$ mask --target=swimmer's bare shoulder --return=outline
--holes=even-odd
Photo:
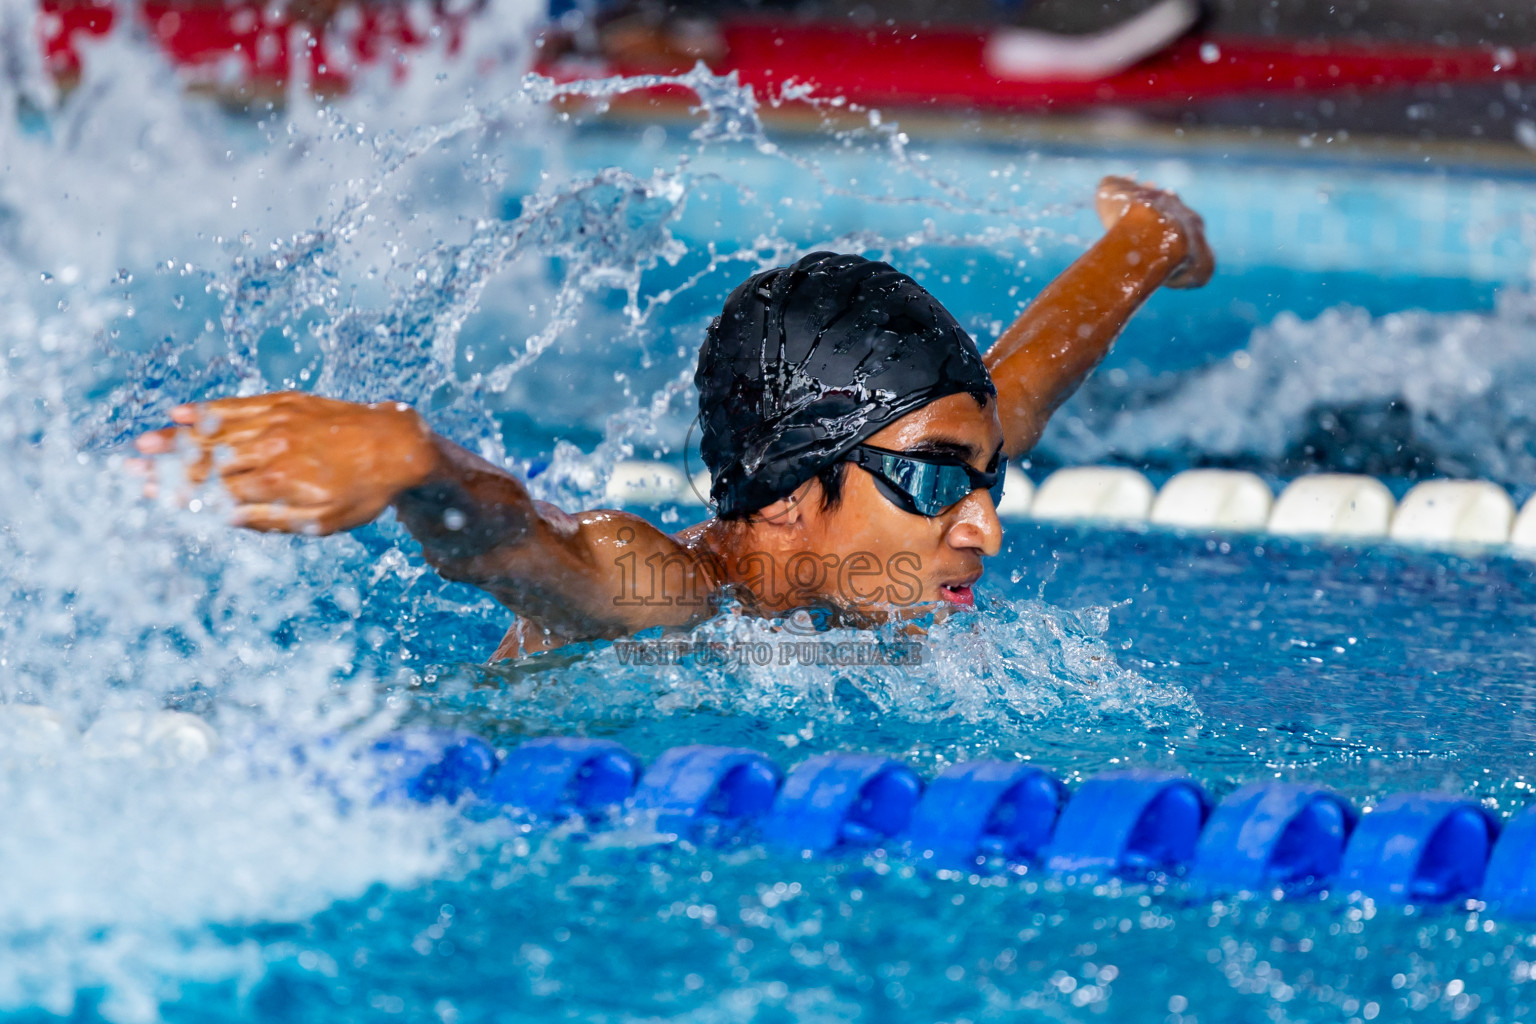
[[[515,565],[491,567],[490,580],[521,579],[504,594],[478,579],[462,579],[485,588],[520,616],[492,656],[492,662],[553,649],[574,641],[617,638],[655,627],[686,627],[701,621],[715,610],[721,581],[716,554],[710,546],[703,524],[670,536],[634,513],[602,509],[570,514],[544,502],[534,502],[539,517],[572,531],[578,542],[568,546],[538,545],[510,554]],[[564,555],[572,546],[583,554],[575,564]]]
[[[189,449],[188,477],[195,484],[217,477],[235,501],[234,522],[257,530],[318,535],[350,530],[371,521],[390,506],[422,546],[425,558],[445,578],[477,585],[518,614],[522,620],[497,656],[548,649],[573,640],[614,638],[657,626],[685,626],[710,614],[718,586],[704,532],[694,530],[672,537],[633,514],[608,509],[572,514],[533,499],[516,476],[433,433],[414,410],[400,403],[358,404],[291,392],[186,405],[172,411],[174,426],[142,436],[136,446],[147,456]]]

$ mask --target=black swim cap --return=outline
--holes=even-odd
[[[718,515],[729,516],[754,511],[786,496],[823,469],[840,461],[853,447],[906,414],[937,399],[959,393],[997,393],[973,340],[946,309],[916,282],[887,264],[858,256],[816,252],[791,265],[756,274],[734,290],[707,332],[695,377],[700,399],[701,454],[713,477],[711,493]]]

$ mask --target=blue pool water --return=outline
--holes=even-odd
[[[1095,233],[1086,199],[1101,173],[1132,172],[1175,187],[1206,214],[1223,272],[1205,292],[1156,297],[1090,387],[1053,424],[1033,466],[1111,460],[1163,473],[1195,464],[1246,465],[1279,480],[1311,467],[1366,468],[1392,480],[1479,473],[1526,495],[1533,477],[1527,176],[1361,162],[903,139],[889,123],[800,135],[760,132],[729,83],[698,79],[714,118],[704,126],[563,121],[512,70],[484,70],[518,35],[497,25],[465,60],[426,58],[403,87],[374,82],[328,111],[302,100],[249,121],[187,96],[133,37],[113,37],[92,57],[83,86],[25,131],[13,113],[36,78],[0,85],[0,565],[0,698],[50,706],[79,728],[112,710],[173,707],[206,716],[223,744],[196,765],[0,748],[0,1011],[21,1020],[1063,1020],[1192,1021],[1525,1019],[1536,947],[1525,924],[1473,905],[1401,909],[1354,898],[1212,900],[1160,882],[1069,888],[1036,871],[985,877],[936,875],[879,855],[813,863],[759,849],[697,850],[630,831],[587,837],[471,821],[447,807],[360,803],[293,766],[405,723],[454,723],[506,747],[532,735],[611,736],[646,758],[683,741],[752,745],[786,765],[829,749],[884,752],[929,773],[974,756],[1030,759],[1069,781],[1121,765],[1185,770],[1220,795],[1251,779],[1319,780],[1364,807],[1403,789],[1449,789],[1509,815],[1531,802],[1533,573],[1508,556],[1016,525],[982,585],[983,608],[933,628],[920,667],[854,670],[625,665],[611,646],[485,669],[508,616],[475,591],[436,580],[392,521],[322,541],[249,535],[224,528],[217,493],[185,511],[141,499],[120,468],[121,442],[182,400],[283,386],[419,403],[441,430],[497,459],[551,461],[535,488],[575,508],[594,502],[616,457],[684,458],[696,343],[728,288],[754,268],[824,244],[884,254],[916,274],[987,338]],[[772,626],[720,616],[697,635],[778,642]]]

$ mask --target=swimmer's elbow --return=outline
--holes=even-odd
[[[485,553],[459,554],[432,547],[424,546],[423,553],[426,560],[441,578],[451,582],[468,584],[492,592],[508,580],[509,574],[503,558],[489,556]]]

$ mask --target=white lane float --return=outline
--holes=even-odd
[[[1372,477],[1354,474],[1319,473],[1295,479],[1283,489],[1273,508],[1267,526],[1268,532],[1286,536],[1313,536],[1339,538],[1384,537],[1388,535],[1396,505],[1393,495],[1384,484]]]
[[[996,509],[998,516],[1004,519],[1022,519],[1028,517],[1036,491],[1033,481],[1017,466],[1009,465],[1006,469],[1003,496]]]
[[[1128,467],[1065,467],[1053,473],[1042,482],[1035,494],[1029,513],[1033,519],[1051,521],[1072,521],[1143,522],[1147,520],[1156,492],[1149,479]]]
[[[1271,490],[1262,478],[1250,472],[1218,469],[1196,469],[1182,472],[1169,479],[1158,492],[1150,510],[1150,521],[1156,525],[1195,530],[1227,530],[1247,532],[1263,531],[1268,521],[1274,499]]]
[[[712,477],[707,469],[702,469],[693,475],[683,497],[683,503],[698,506],[708,506],[712,489]]]
[[[1536,495],[1527,500],[1515,520],[1510,532],[1509,544],[1526,552],[1536,551]]]
[[[615,464],[605,486],[604,500],[614,507],[662,505],[694,500],[687,476],[677,467],[664,462],[629,460]]]
[[[1413,544],[1502,544],[1509,540],[1516,511],[1513,502],[1504,488],[1485,481],[1459,480],[1434,480],[1418,484],[1405,495],[1393,517],[1389,535],[1394,541]]]

